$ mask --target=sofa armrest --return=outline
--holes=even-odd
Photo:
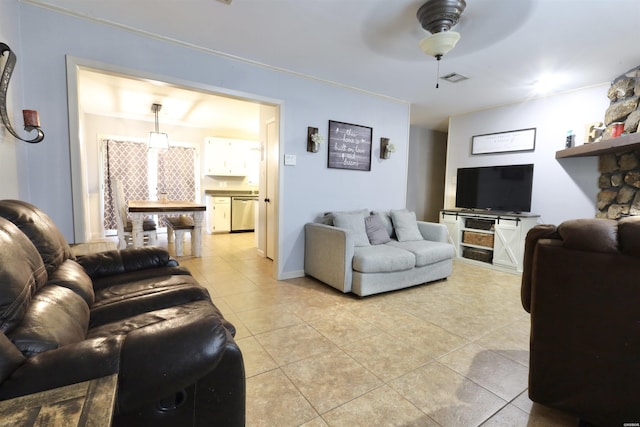
[[[447,229],[445,225],[443,224],[428,222],[421,221],[417,221],[418,228],[422,235],[425,240],[447,243],[448,239]]]
[[[352,262],[354,254],[354,239],[351,231],[343,228],[316,223],[306,223],[305,228],[305,249],[304,266],[305,274],[312,276],[333,287],[346,293],[351,291],[352,277]]]
[[[529,230],[526,236],[525,241],[523,264],[523,271],[521,281],[521,300],[523,308],[528,312],[530,312],[531,301],[532,279],[534,272],[534,256],[536,246],[541,239],[560,239],[555,225],[545,224],[539,224]],[[558,240],[558,244],[562,243]]]
[[[118,412],[123,413],[134,412],[139,408],[172,394],[196,382],[216,367],[222,358],[229,342],[234,342],[224,323],[208,301],[196,301],[175,309],[184,313],[173,318],[166,319],[129,332],[122,346],[119,374],[118,405]]]
[[[142,248],[134,248],[122,250],[114,250],[101,252],[78,257],[77,262],[84,268],[86,272],[93,280],[101,277],[160,267],[173,267],[178,265],[178,262],[171,257],[166,249],[158,247],[144,247]]]

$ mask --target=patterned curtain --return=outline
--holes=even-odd
[[[127,141],[105,140],[104,172],[104,204],[105,208],[104,217],[104,224],[105,230],[116,230],[116,223],[113,202],[111,196],[111,178],[119,179],[122,184],[125,200],[144,200],[149,198],[148,176],[147,144]]]
[[[169,149],[158,154],[158,190],[166,192],[170,200],[194,200],[196,196],[195,169],[195,148],[191,147],[178,147],[170,146]]]
[[[113,202],[111,198],[111,178],[119,179],[122,183],[125,200],[144,200],[149,199],[149,195],[162,191],[166,192],[169,199],[174,200],[194,200],[196,196],[195,168],[196,152],[195,147],[178,147],[170,146],[168,150],[158,152],[157,159],[157,182],[158,188],[149,189],[149,155],[146,143],[111,140],[105,140],[104,171],[104,204],[105,208],[104,221],[105,230],[115,230],[116,226]]]

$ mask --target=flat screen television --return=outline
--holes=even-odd
[[[463,168],[457,169],[456,207],[466,209],[477,209],[512,212],[529,212],[531,208],[531,202],[534,164],[529,164],[515,165]]]

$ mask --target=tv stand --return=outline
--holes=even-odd
[[[490,265],[500,269],[515,272],[522,272],[525,239],[528,231],[538,223],[539,215],[528,213],[502,212],[483,210],[453,209],[446,209],[441,211],[440,222],[447,226],[450,241],[454,246],[457,258],[467,261]]]

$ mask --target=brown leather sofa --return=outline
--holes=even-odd
[[[568,411],[588,423],[599,426],[618,426],[640,422],[640,217],[628,217],[618,221],[603,219],[582,219],[566,221],[557,227],[550,225],[539,225],[530,230],[526,239],[521,293],[523,306],[531,315],[529,386],[529,397],[535,402]]]
[[[75,258],[60,232],[50,218],[36,207],[22,201],[2,200],[0,204],[0,401],[19,396],[118,373],[118,383],[113,425],[152,426],[243,426],[245,421],[245,381],[242,355],[233,338],[235,331],[211,301],[208,292],[162,248],[154,247],[103,252]]]

